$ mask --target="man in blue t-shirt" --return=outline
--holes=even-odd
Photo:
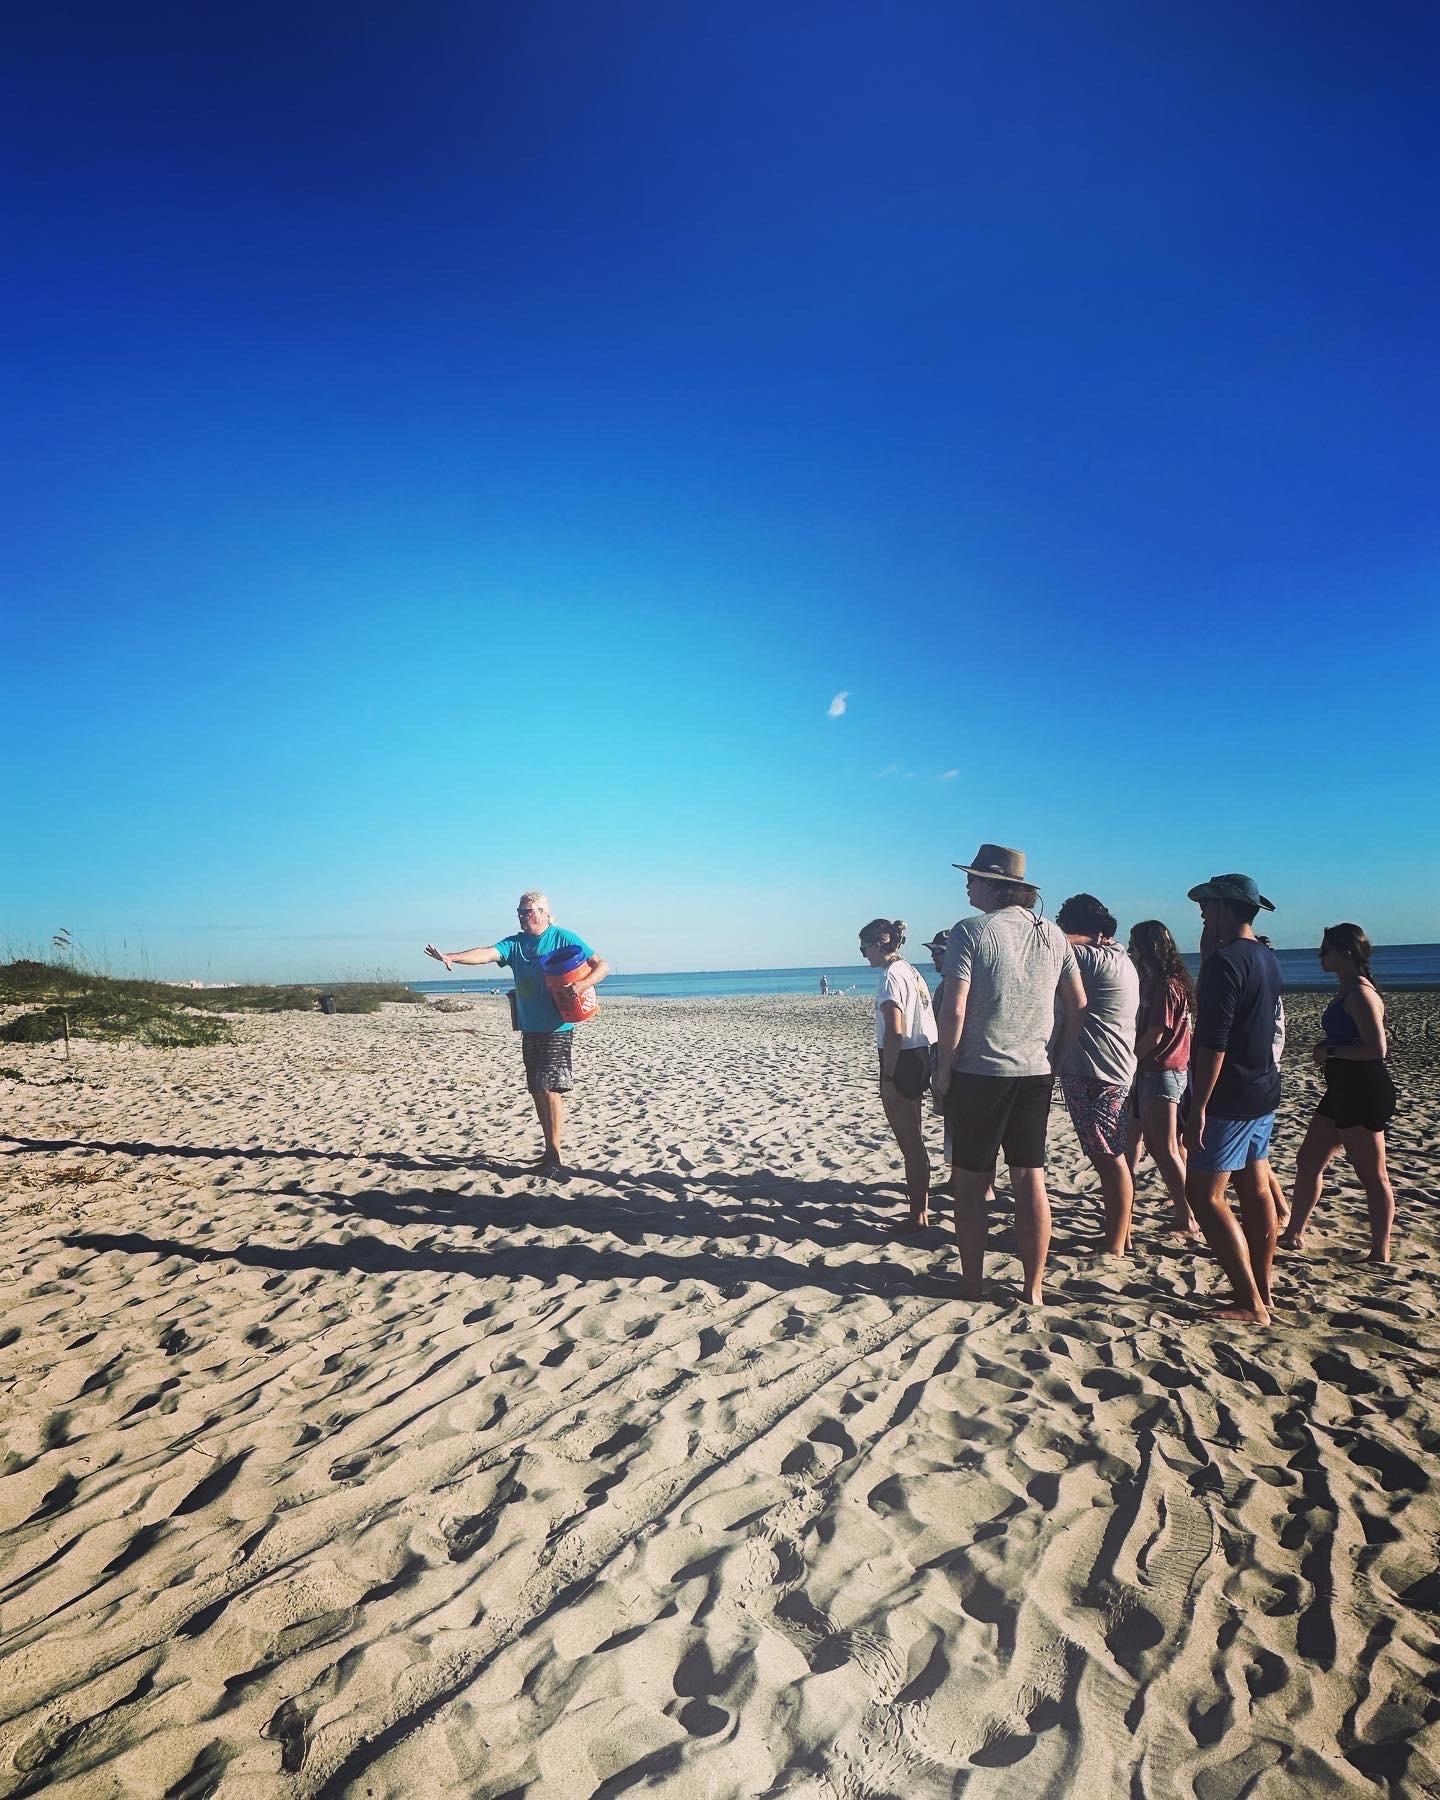
[[[563,1095],[573,1087],[572,1054],[574,1025],[561,1019],[545,981],[543,961],[552,952],[569,949],[582,953],[588,965],[573,987],[583,993],[607,975],[609,965],[578,935],[552,924],[548,899],[542,892],[531,890],[522,895],[516,909],[520,931],[493,944],[457,952],[443,952],[427,943],[424,953],[443,963],[448,972],[454,963],[470,966],[494,964],[511,967],[515,982],[515,1006],[527,1083],[544,1136],[544,1152],[536,1173],[544,1176],[557,1175],[562,1168],[560,1144],[564,1111]]]
[[[1269,1323],[1270,1284],[1277,1230],[1268,1156],[1281,1083],[1273,1051],[1282,984],[1277,957],[1253,932],[1252,923],[1260,910],[1275,910],[1249,875],[1220,874],[1188,891],[1199,904],[1204,925],[1190,1068],[1191,1102],[1185,1132],[1187,1158],[1186,1197],[1233,1288],[1235,1304],[1218,1315],[1221,1319],[1256,1324]],[[1241,1219],[1238,1224],[1224,1196],[1232,1177],[1240,1202]]]

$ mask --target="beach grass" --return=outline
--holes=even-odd
[[[66,1036],[113,1040],[127,1039],[157,1048],[177,1048],[210,1045],[231,1041],[232,1034],[228,1023],[222,1018],[141,997],[95,991],[68,997],[64,1002],[27,1010],[0,1026],[0,1041],[11,1043],[56,1043]]]
[[[0,1004],[28,1008],[0,1028],[0,1042],[57,1042],[67,1033],[84,1037],[131,1040],[158,1047],[185,1047],[230,1042],[232,1033],[223,1015],[250,1012],[314,1012],[322,993],[332,995],[337,1013],[374,1013],[386,1002],[423,1005],[425,1000],[398,983],[382,981],[287,985],[246,984],[241,986],[195,989],[152,980],[115,978],[69,963],[20,959],[0,966]]]

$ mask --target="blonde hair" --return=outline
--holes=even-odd
[[[518,906],[522,907],[528,904],[538,904],[543,906],[547,913],[551,911],[550,904],[548,897],[542,890],[526,890],[519,896]]]

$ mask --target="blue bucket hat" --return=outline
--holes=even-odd
[[[1189,889],[1187,898],[1197,902],[1210,900],[1234,903],[1274,911],[1274,904],[1260,893],[1254,879],[1248,875],[1235,873],[1213,875],[1209,880]]]

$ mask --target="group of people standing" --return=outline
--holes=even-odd
[[[1281,1089],[1284,1014],[1279,963],[1253,922],[1273,906],[1247,874],[1218,874],[1188,891],[1202,917],[1201,970],[1195,986],[1165,924],[1142,920],[1121,948],[1115,916],[1092,894],[1075,894],[1047,921],[1021,851],[986,843],[962,869],[975,913],[925,944],[942,979],[935,995],[903,957],[904,921],[873,919],[859,931],[861,954],[880,974],[875,1010],[881,1100],[904,1159],[910,1228],[928,1226],[932,1173],[922,1131],[926,1087],[945,1119],[945,1150],[965,1295],[982,1294],[988,1210],[1000,1156],[1008,1166],[1026,1301],[1040,1303],[1052,1223],[1044,1175],[1049,1111],[1055,1082],[1102,1191],[1105,1252],[1123,1256],[1130,1248],[1136,1168],[1147,1149],[1167,1186],[1176,1234],[1211,1247],[1232,1286],[1233,1302],[1220,1316],[1244,1323],[1268,1323],[1275,1247],[1301,1249],[1327,1164],[1343,1149],[1367,1191],[1373,1261],[1388,1261],[1395,1206],[1385,1164],[1385,1130],[1397,1102],[1388,1068],[1383,1004],[1371,976],[1369,939],[1353,923],[1329,927],[1320,945],[1321,964],[1340,984],[1311,1055],[1327,1086],[1298,1155],[1292,1201],[1288,1207],[1268,1158]],[[1238,1221],[1226,1198],[1232,1184],[1239,1202]]]
[[[1045,1174],[1049,1114],[1056,1081],[1102,1192],[1105,1252],[1122,1257],[1130,1249],[1136,1168],[1147,1150],[1166,1184],[1175,1234],[1212,1248],[1234,1291],[1223,1318],[1266,1324],[1276,1246],[1301,1251],[1328,1163],[1343,1150],[1367,1190],[1373,1262],[1389,1261],[1395,1208],[1385,1163],[1385,1129],[1395,1109],[1382,1002],[1371,975],[1369,940],[1354,923],[1331,926],[1319,946],[1321,964],[1339,983],[1311,1056],[1327,1084],[1299,1152],[1289,1205],[1268,1160],[1281,1086],[1285,1021],[1278,961],[1253,922],[1273,906],[1247,874],[1219,874],[1188,890],[1202,917],[1200,974],[1194,987],[1171,933],[1158,919],[1138,922],[1121,948],[1115,916],[1093,894],[1075,894],[1047,921],[1020,850],[984,843],[963,871],[974,913],[926,943],[942,982],[935,993],[901,953],[907,928],[901,920],[873,919],[858,934],[862,956],[879,974],[874,1014],[881,1102],[905,1163],[909,1228],[927,1228],[933,1176],[923,1130],[926,1091],[945,1118],[944,1145],[965,1296],[982,1295],[988,1219],[999,1159],[1005,1158],[1014,1200],[1025,1300],[1040,1303],[1052,1229]],[[515,974],[514,1020],[544,1145],[537,1175],[561,1174],[564,1097],[572,1089],[572,1025],[561,1017],[544,978],[545,957],[559,950],[584,958],[575,986],[588,989],[605,978],[609,965],[583,938],[554,924],[546,895],[532,889],[519,898],[517,931],[487,946],[426,953],[446,967],[504,965]],[[1240,1206],[1237,1220],[1226,1198],[1232,1184]]]

